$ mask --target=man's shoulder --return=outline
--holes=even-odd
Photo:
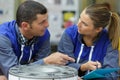
[[[5,48],[9,46],[7,45],[11,45],[11,43],[9,39],[9,38],[4,35],[1,35],[0,33],[0,45],[1,47],[5,47]]]
[[[7,22],[0,24],[0,32],[3,31],[7,31],[11,29],[12,28],[14,28],[11,26],[15,26],[16,22],[14,19],[13,21]]]

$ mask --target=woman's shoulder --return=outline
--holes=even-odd
[[[78,34],[78,29],[77,25],[73,24],[75,25],[69,26],[71,27],[66,28],[64,35],[67,35],[68,38],[69,36],[71,40],[74,41],[78,40],[78,36],[80,36],[79,32]]]
[[[66,27],[65,33],[69,35],[70,36],[76,36],[78,33],[78,29],[76,24],[75,24],[71,26],[67,28]]]
[[[67,30],[64,31],[69,32],[77,32],[78,29],[76,24],[73,25],[65,29]]]

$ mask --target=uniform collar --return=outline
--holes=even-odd
[[[15,25],[16,29],[16,30],[18,38],[19,43],[23,45],[29,45],[27,46],[31,45],[36,42],[38,37],[33,37],[33,38],[29,40],[23,36],[23,35],[20,31],[18,26],[16,22],[16,27]]]
[[[101,33],[102,35],[103,30],[102,30],[97,37],[95,41],[94,39],[93,46],[94,46],[97,42],[99,39],[101,35],[102,37]],[[83,35],[79,33],[78,34],[78,40],[81,41],[79,42],[84,44],[83,39]]]

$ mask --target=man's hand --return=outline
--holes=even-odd
[[[47,64],[51,64],[64,65],[68,63],[70,61],[71,62],[75,62],[75,60],[67,55],[59,52],[54,52],[56,53],[53,53],[49,56],[45,58],[44,57],[44,62]]]
[[[7,80],[7,79],[4,75],[0,75],[0,80]]]

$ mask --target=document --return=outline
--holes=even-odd
[[[100,78],[111,77],[106,75],[109,74],[113,72],[118,71],[120,70],[120,68],[107,68],[105,69],[97,69],[93,71],[90,72],[82,77],[84,79],[89,79]]]

